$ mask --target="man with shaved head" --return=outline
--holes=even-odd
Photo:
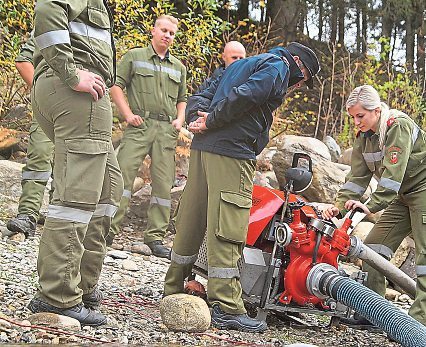
[[[207,88],[210,84],[213,81],[217,78],[220,77],[225,69],[234,62],[238,60],[246,58],[246,51],[244,46],[240,42],[236,41],[229,41],[225,46],[222,55],[222,59],[224,64],[217,68],[215,70],[212,75],[208,78],[201,84],[197,90],[199,92]]]

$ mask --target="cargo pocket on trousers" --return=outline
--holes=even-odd
[[[251,196],[241,194],[241,193],[221,191],[219,207],[219,220],[218,227],[216,231],[216,236],[229,242],[241,244],[246,241],[246,237],[249,218],[250,209],[252,205],[252,201]]]
[[[88,204],[97,204],[100,198],[110,144],[106,141],[90,139],[65,140],[66,154],[65,185],[61,199],[65,202]]]

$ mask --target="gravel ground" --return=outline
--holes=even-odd
[[[36,290],[37,281],[36,264],[40,233],[35,238],[21,242],[12,242],[6,238],[0,241],[0,294],[1,306],[0,317],[4,317],[11,322],[0,319],[0,343],[17,343],[74,344],[93,343],[101,341],[106,343],[151,345],[157,344],[200,345],[245,345],[264,345],[283,346],[294,343],[304,343],[319,346],[345,346],[349,347],[376,346],[391,347],[400,345],[390,341],[384,333],[374,333],[356,330],[342,326],[336,327],[327,327],[330,318],[311,315],[302,315],[303,320],[310,322],[311,327],[302,327],[286,320],[282,320],[272,314],[268,316],[269,329],[264,334],[256,334],[216,330],[212,328],[202,334],[169,332],[161,321],[159,311],[159,301],[162,295],[162,285],[169,261],[149,256],[124,251],[127,256],[126,260],[107,257],[101,274],[100,287],[106,297],[100,309],[108,318],[107,325],[96,328],[85,327],[77,334],[67,334],[35,328],[20,327],[30,314],[26,306]],[[128,231],[125,236],[119,238],[118,243],[122,244],[125,250],[130,248],[130,244],[135,241],[140,241],[141,222],[144,218],[143,214],[131,212],[141,210],[142,199],[136,199],[125,223]],[[167,238],[171,242],[172,234]]]

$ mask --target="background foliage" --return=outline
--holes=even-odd
[[[291,40],[297,40],[311,46],[320,56],[322,69],[312,90],[303,89],[289,94],[277,112],[272,134],[289,133],[313,136],[321,139],[327,135],[332,135],[341,145],[349,146],[353,139],[354,129],[344,107],[346,98],[355,86],[366,83],[371,84],[379,90],[383,99],[390,105],[407,113],[426,129],[424,46],[426,9],[423,0],[404,0],[404,6],[396,6],[396,0],[274,0],[262,1],[254,0],[224,1],[200,0],[154,1],[108,0],[114,15],[115,27],[114,35],[119,59],[129,48],[148,45],[154,18],[163,13],[172,14],[180,18],[180,27],[172,51],[188,68],[189,93],[220,63],[220,52],[224,43],[230,40],[240,40],[246,47],[249,55],[261,53],[276,45],[284,45]],[[11,116],[18,105],[28,104],[28,94],[14,67],[14,60],[22,43],[26,40],[31,29],[34,9],[34,0],[2,0],[0,6],[0,125],[22,130],[28,128],[29,118],[19,122]]]

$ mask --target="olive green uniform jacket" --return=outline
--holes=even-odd
[[[405,237],[412,233],[416,247],[416,258],[417,288],[415,300],[409,312],[409,314],[426,326],[426,134],[415,123],[412,119],[402,112],[391,110],[383,149],[379,149],[379,137],[377,133],[359,134],[355,141],[352,155],[351,170],[344,185],[338,194],[336,204],[341,210],[348,199],[360,200],[374,174],[378,180],[378,186],[376,191],[372,193],[371,198],[366,204],[370,211],[374,213],[385,208],[384,212],[365,240],[365,244],[389,260]],[[366,264],[362,268],[368,272],[367,286],[384,296],[386,283],[384,276]]]
[[[111,218],[117,210],[118,201],[122,194],[123,182],[111,142],[112,120],[112,109],[108,94],[96,101],[90,93],[72,90],[80,82],[77,68],[88,70],[101,76],[109,87],[114,83],[115,75],[114,61],[115,51],[111,33],[113,21],[106,0],[38,0],[35,9],[35,39],[37,48],[34,56],[35,76],[32,91],[32,106],[36,119],[48,137],[54,142],[55,150],[54,181],[55,188],[41,238],[38,259],[39,289],[37,295],[53,306],[67,308],[82,302],[82,295],[93,292],[99,278],[106,250],[105,238],[109,230]]]
[[[148,211],[148,219],[147,228],[144,233],[144,239],[146,243],[163,239],[170,219],[171,191],[175,175],[175,151],[178,133],[171,123],[177,116],[177,103],[186,102],[186,68],[180,61],[168,52],[163,60],[158,56],[151,45],[145,48],[134,48],[127,52],[118,65],[116,86],[126,90],[129,105],[133,113],[142,117],[144,121],[141,126],[135,127],[129,124],[126,129],[117,155],[124,182],[124,190],[119,209],[113,221],[107,242],[111,242],[115,235],[119,233],[120,224],[124,216],[130,200],[133,183],[140,165],[148,153],[152,159],[150,167],[152,186],[150,205]]]

